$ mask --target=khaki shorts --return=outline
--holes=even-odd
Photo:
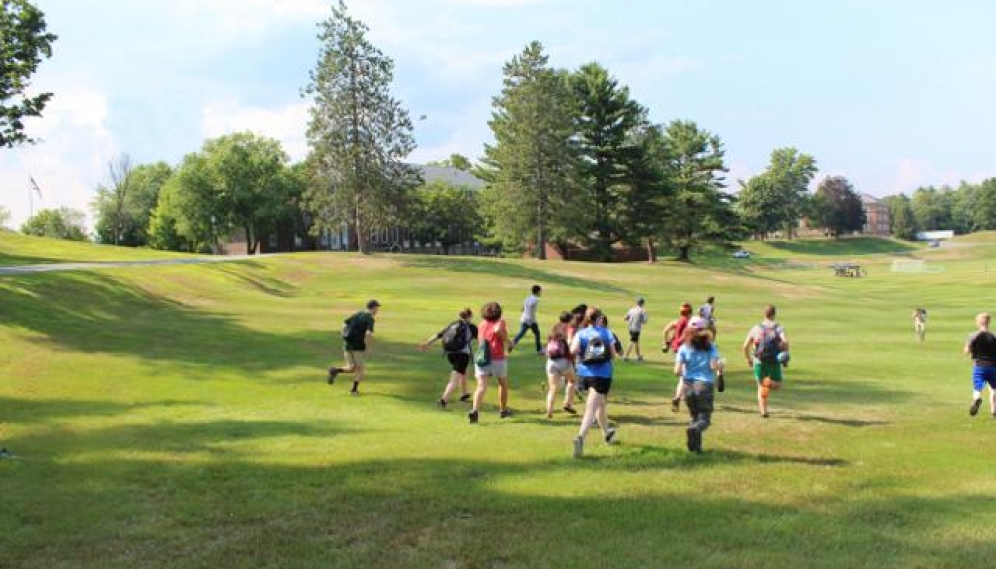
[[[508,374],[507,369],[507,360],[501,359],[503,360],[492,360],[490,364],[482,367],[475,364],[475,378],[487,377],[507,378]]]
[[[357,369],[365,367],[365,352],[361,351],[352,351],[346,350],[344,353],[344,358],[348,368],[349,367]]]
[[[574,371],[572,363],[568,358],[562,358],[557,360],[548,360],[546,366],[546,372],[548,376],[552,376],[556,378],[565,378],[574,376]]]

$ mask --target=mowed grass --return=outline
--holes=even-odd
[[[0,566],[33,568],[86,567],[828,567],[990,567],[996,553],[992,441],[996,422],[987,412],[968,417],[970,364],[959,352],[977,311],[991,309],[990,248],[966,249],[929,259],[944,272],[916,275],[890,273],[888,256],[870,258],[868,279],[839,279],[828,270],[776,270],[759,261],[717,271],[678,263],[605,265],[461,258],[300,254],[223,265],[142,268],[0,277],[0,441],[20,458],[0,461]],[[514,327],[521,301],[531,284],[542,283],[541,325],[581,300],[604,307],[617,326],[636,295],[646,296],[651,320],[644,344],[649,363],[619,363],[608,411],[619,429],[620,445],[606,446],[592,433],[582,461],[569,457],[578,421],[562,414],[549,421],[542,415],[542,359],[523,350],[510,358],[512,420],[498,420],[493,388],[479,426],[468,426],[462,403],[442,412],[434,407],[448,370],[439,353],[419,354],[414,345],[449,322],[459,309],[498,299]],[[716,294],[720,345],[731,369],[701,456],[684,450],[685,416],[670,413],[672,356],[659,353],[659,330],[684,299],[697,304]],[[772,397],[772,418],[758,418],[751,376],[739,353],[740,342],[766,302],[777,303],[793,344],[785,389]],[[349,398],[347,378],[325,385],[325,366],[340,359],[340,322],[371,297],[384,303],[363,397]],[[927,343],[914,343],[909,312],[922,304],[930,315]]]
[[[0,228],[0,266],[9,266],[71,262],[132,261],[193,257],[197,255],[184,254],[147,249],[125,248],[99,244],[33,237],[6,230]]]

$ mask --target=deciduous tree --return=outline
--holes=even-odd
[[[21,232],[28,235],[75,241],[86,241],[87,237],[84,222],[85,216],[83,212],[67,207],[62,207],[57,209],[44,209],[38,212],[22,225]]]
[[[810,208],[812,215],[811,221],[826,229],[835,237],[848,232],[860,231],[866,222],[866,218],[860,197],[847,179],[841,176],[828,176],[821,181],[815,193]]]
[[[51,57],[51,45],[58,37],[48,32],[43,12],[28,0],[1,0],[0,5],[0,147],[11,148],[19,144],[35,142],[25,132],[24,118],[40,116],[53,93],[28,94],[31,78],[43,58]]]

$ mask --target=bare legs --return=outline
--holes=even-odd
[[[771,390],[779,390],[781,387],[781,382],[771,380],[770,378],[765,378],[758,382],[758,398],[759,410],[762,417],[768,417],[768,400]]]

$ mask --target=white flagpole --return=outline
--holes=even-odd
[[[30,175],[29,178],[29,184],[28,188],[29,198],[29,221],[33,216],[33,194],[32,196],[33,189],[30,183]]]

